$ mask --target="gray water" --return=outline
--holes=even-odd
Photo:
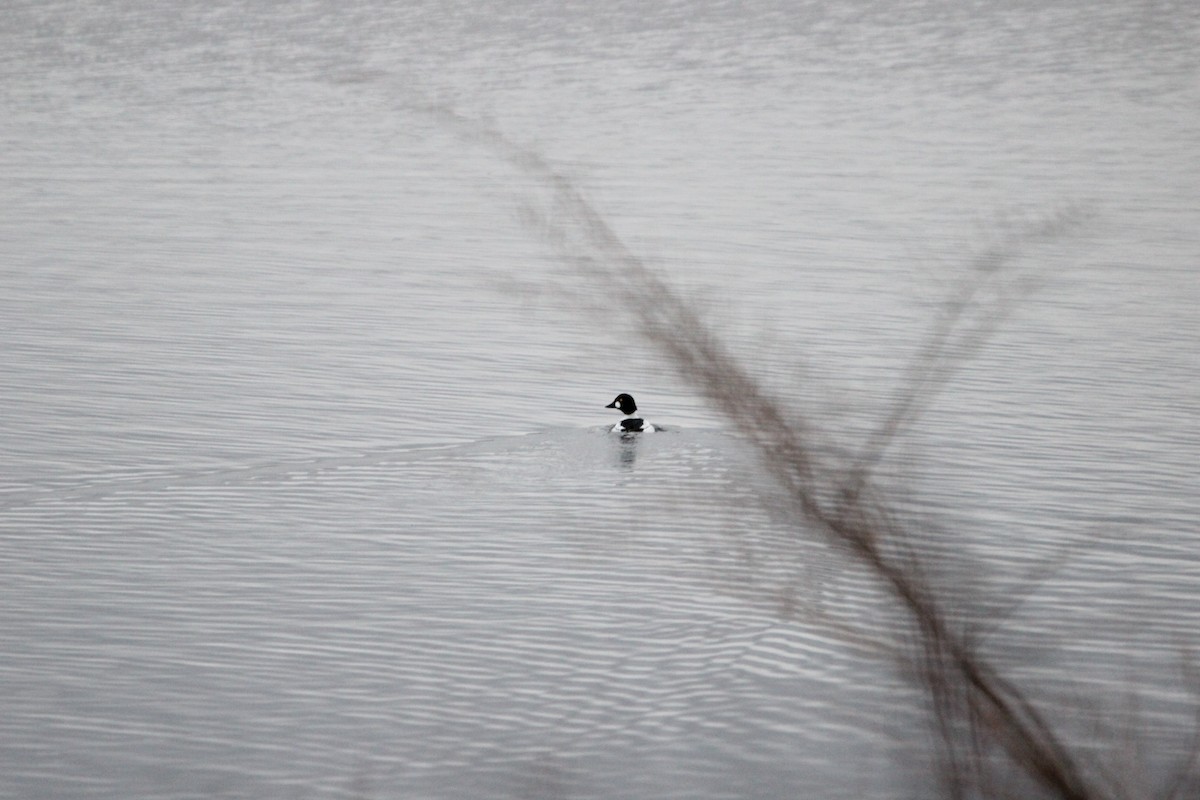
[[[1119,773],[1161,783],[1185,750],[1195,704],[1181,666],[1200,643],[1200,346],[1200,11],[1193,3],[509,3],[92,3],[12,1],[0,21],[0,332],[0,797],[905,797],[930,791],[919,698],[870,642],[886,634],[888,614],[868,582],[773,508],[753,457],[604,297],[570,298],[572,275],[521,209],[546,201],[537,180],[442,113],[445,109],[541,154],[571,179],[632,250],[694,298],[753,371],[841,447],[856,447],[882,415],[940,310],[989,246],[1015,244],[1001,284],[1020,292],[980,302],[1009,313],[891,452],[881,475],[968,611],[1002,618],[988,645],[1009,674],[1033,687],[1064,731]],[[628,443],[604,434],[605,402],[628,390],[668,432]],[[1026,223],[1069,211],[1080,220],[1052,238],[1028,237]]]

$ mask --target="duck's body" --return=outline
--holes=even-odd
[[[637,406],[632,396],[628,394],[621,393],[605,408],[615,408],[627,416],[616,424],[609,431],[622,434],[644,432],[652,432],[656,430],[654,426],[640,417],[636,416]]]
[[[613,433],[624,433],[653,432],[656,430],[653,425],[647,422],[641,418],[631,417],[622,420],[614,425],[609,431]]]

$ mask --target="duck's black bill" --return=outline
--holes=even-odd
[[[617,408],[617,404],[615,400],[609,404],[606,405],[605,408]]]

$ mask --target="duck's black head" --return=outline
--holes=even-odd
[[[614,408],[618,409],[623,413],[627,415],[635,414],[637,406],[632,396],[625,393],[621,393],[605,408]]]

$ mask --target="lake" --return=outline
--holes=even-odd
[[[1132,785],[1161,787],[1187,753],[1198,697],[1188,681],[1200,635],[1200,7],[1190,3],[714,2],[641,4],[405,2],[12,2],[0,27],[0,154],[5,188],[0,217],[0,686],[0,797],[841,798],[929,796],[933,747],[920,693],[883,650],[896,616],[872,581],[781,507],[755,453],[634,323],[616,292],[588,277],[580,224],[527,157],[544,158],[638,259],[690,300],[751,374],[805,421],[828,452],[858,452],[898,400],[952,302],[970,288],[948,375],[882,459],[877,480],[963,616],[998,620],[984,647],[1009,678],[1027,684],[1067,738]],[[629,391],[663,432],[626,439],[606,433],[614,394]]]

